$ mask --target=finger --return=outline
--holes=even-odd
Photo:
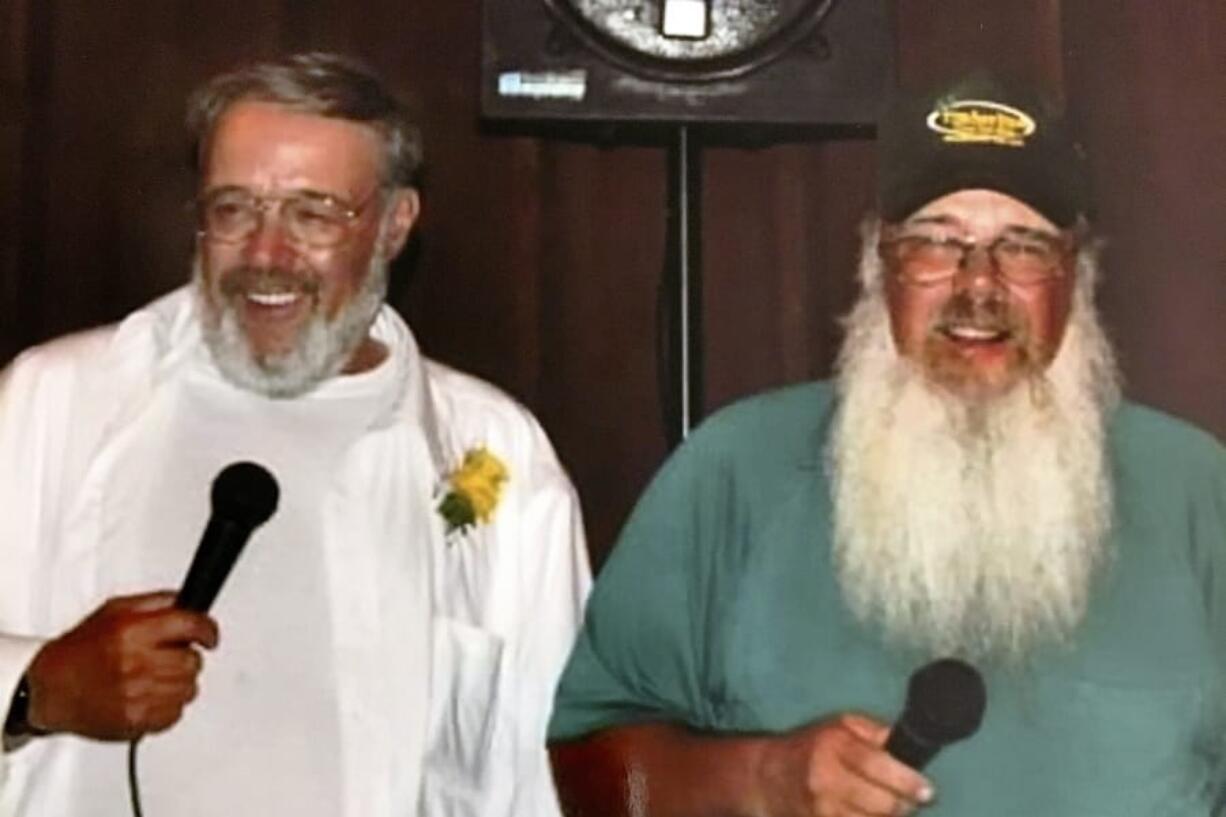
[[[172,591],[166,590],[145,593],[113,597],[104,602],[103,609],[114,611],[151,612],[170,608],[173,606],[176,594]]]
[[[918,805],[927,805],[935,798],[935,791],[932,783],[916,770],[887,754],[880,754],[868,759],[866,766],[867,775],[898,795]]]
[[[203,667],[203,658],[197,650],[188,646],[173,646],[154,650],[147,656],[146,671],[149,677],[159,680],[175,680],[194,679]]]
[[[147,722],[149,712],[170,707],[182,707],[197,697],[199,689],[194,679],[171,681],[147,679],[134,682],[125,689],[123,710],[127,718],[134,723],[142,723]]]
[[[908,802],[912,807],[929,803],[933,799],[934,791],[930,782],[918,772],[894,758],[882,750],[864,743],[847,745],[842,753],[841,760],[849,771],[871,786]]]
[[[187,680],[174,682],[159,682],[151,691],[152,706],[176,706],[181,708],[198,697],[199,688],[196,680],[192,678]]]
[[[219,631],[215,621],[205,614],[173,608],[144,614],[133,626],[138,629],[140,639],[145,643],[156,646],[190,644],[198,644],[208,649],[214,648],[219,640]]]
[[[888,790],[868,781],[860,779],[859,783],[850,787],[845,796],[847,806],[853,813],[867,817],[904,817],[913,813],[920,806],[917,802]]]
[[[150,708],[142,719],[139,728],[142,733],[156,733],[165,731],[174,725],[181,719],[183,712],[183,705],[164,705]]]

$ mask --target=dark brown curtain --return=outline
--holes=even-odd
[[[413,0],[126,0],[121,4],[62,0],[0,0],[0,318],[0,359],[58,333],[114,319],[186,279],[191,232],[183,205],[193,193],[181,123],[183,97],[202,78],[249,58],[311,48],[344,50],[371,61],[418,102],[428,138],[426,211],[393,295],[430,354],[495,381],[535,410],[583,494],[594,554],[602,557],[637,494],[666,454],[658,390],[656,308],[665,245],[666,159],[664,146],[516,136],[481,126],[478,109],[480,4]],[[1067,98],[1092,154],[1107,254],[1102,303],[1133,395],[1226,435],[1226,119],[1226,6],[1218,0],[999,0],[897,0],[899,75],[910,83],[980,63],[1029,74]],[[705,151],[704,246],[705,403],[709,410],[765,387],[828,375],[840,339],[837,319],[852,302],[856,225],[872,203],[873,145],[867,134],[742,147],[722,143]]]

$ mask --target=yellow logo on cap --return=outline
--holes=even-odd
[[[1033,118],[1021,110],[999,103],[980,100],[959,100],[939,107],[930,113],[927,119],[927,127],[941,135],[945,142],[991,144],[1015,147],[1024,146],[1028,137],[1036,131],[1036,124]]]

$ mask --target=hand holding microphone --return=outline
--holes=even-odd
[[[918,772],[943,746],[971,735],[980,725],[986,701],[983,680],[975,669],[955,659],[943,659],[921,667],[911,676],[904,710],[894,728],[862,715],[844,714],[766,741],[758,767],[758,786],[763,795],[760,811],[775,817],[809,817],[816,815],[908,814],[933,799],[932,785]]]
[[[206,613],[251,533],[274,513],[278,496],[277,483],[265,469],[252,463],[235,463],[225,468],[212,483],[212,512],[181,591],[152,593],[110,599],[70,631],[44,645],[34,659],[26,675],[30,687],[28,722],[32,728],[45,732],[68,732],[100,740],[129,740],[168,728],[179,720],[185,707],[197,694],[197,680],[203,661],[197,647],[212,649],[218,643],[218,627]]]

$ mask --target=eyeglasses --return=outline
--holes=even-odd
[[[987,255],[998,274],[1007,281],[1018,285],[1035,285],[1061,277],[1065,274],[1064,262],[1074,247],[1074,241],[1070,235],[1056,236],[1032,230],[1010,230],[984,245],[936,231],[912,231],[885,238],[878,243],[878,252],[904,282],[922,286],[945,283],[970,264],[972,253],[981,250]]]
[[[276,196],[259,196],[244,188],[228,186],[208,191],[195,202],[199,233],[209,240],[225,243],[238,243],[246,240],[258,230],[267,212],[279,206],[279,217],[290,240],[314,248],[326,248],[340,244],[348,237],[351,226],[375,198],[381,188],[377,187],[358,204],[352,205],[337,197],[312,191],[302,191]]]

